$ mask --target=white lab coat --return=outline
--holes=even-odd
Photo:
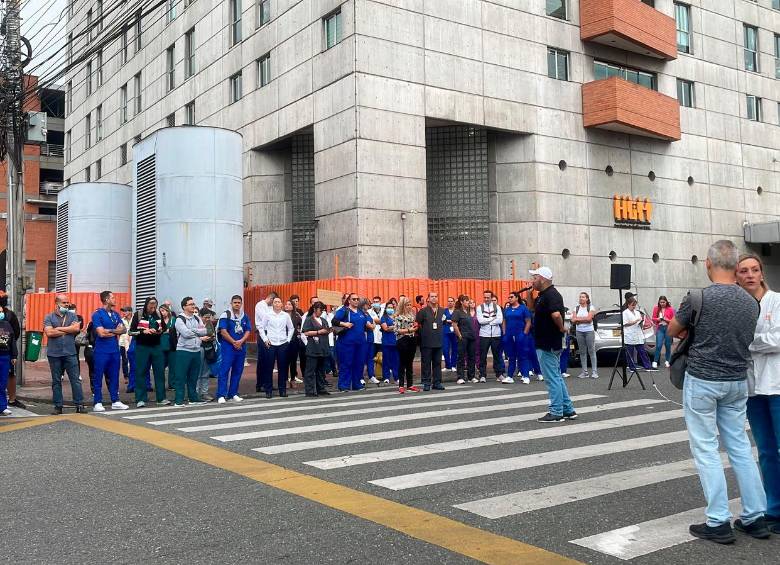
[[[780,293],[768,290],[760,302],[760,312],[753,341],[749,348],[751,352],[753,361],[753,368],[748,373],[748,386],[750,395],[780,395]]]

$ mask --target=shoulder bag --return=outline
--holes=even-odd
[[[670,368],[670,379],[673,385],[679,389],[683,388],[684,381],[688,363],[688,353],[691,345],[694,339],[695,328],[698,323],[703,306],[703,289],[697,289],[688,292],[688,300],[691,307],[691,314],[690,323],[687,328],[687,335],[679,343],[671,359]]]

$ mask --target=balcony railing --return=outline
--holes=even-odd
[[[41,145],[41,156],[46,156],[64,158],[64,145],[58,144],[53,144],[45,143]]]
[[[56,195],[63,187],[63,183],[59,182],[44,181],[40,183],[39,190],[40,195]]]
[[[618,77],[614,77],[582,84],[583,112],[583,123],[585,127],[591,127],[671,141],[675,141],[681,139],[679,102],[674,98]]]
[[[676,22],[673,18],[638,0],[580,0],[581,37],[582,41],[590,41],[645,55],[669,60],[677,58]]]

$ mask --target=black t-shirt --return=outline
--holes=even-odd
[[[461,309],[457,309],[452,315],[452,323],[457,325],[462,337],[470,339],[475,339],[476,337],[474,329],[473,320],[470,314]]]
[[[537,349],[549,351],[562,349],[562,342],[564,334],[558,328],[552,317],[553,312],[559,312],[563,320],[565,312],[564,302],[561,295],[554,286],[550,286],[539,294],[535,304],[534,317],[534,336]]]
[[[416,320],[420,327],[420,346],[427,348],[442,348],[443,325],[444,309],[440,307],[434,310],[429,306],[422,309],[417,313]]]

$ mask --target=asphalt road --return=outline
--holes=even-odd
[[[581,418],[565,424],[541,425],[533,419],[546,411],[543,383],[501,385],[494,383],[460,386],[449,383],[445,392],[398,395],[386,388],[336,395],[326,399],[261,399],[196,408],[131,410],[124,413],[81,417],[128,424],[151,435],[161,432],[259,460],[338,485],[516,540],[586,563],[603,564],[737,563],[778,564],[779,536],[765,542],[739,535],[737,544],[727,547],[685,538],[688,523],[703,521],[703,497],[696,473],[685,462],[691,459],[678,406],[659,397],[645,374],[646,392],[636,382],[607,391],[606,370],[600,379],[567,380]],[[474,563],[453,544],[425,542],[376,523],[332,507],[331,501],[306,499],[226,470],[218,458],[211,465],[108,431],[93,429],[70,420],[0,434],[5,453],[6,503],[0,505],[0,521],[8,525],[0,540],[0,557],[9,563],[137,563],[151,559],[173,563],[348,563],[380,560],[385,563]],[[663,372],[652,375],[665,395],[679,403],[680,396]],[[738,496],[732,473],[727,471],[731,496]]]

